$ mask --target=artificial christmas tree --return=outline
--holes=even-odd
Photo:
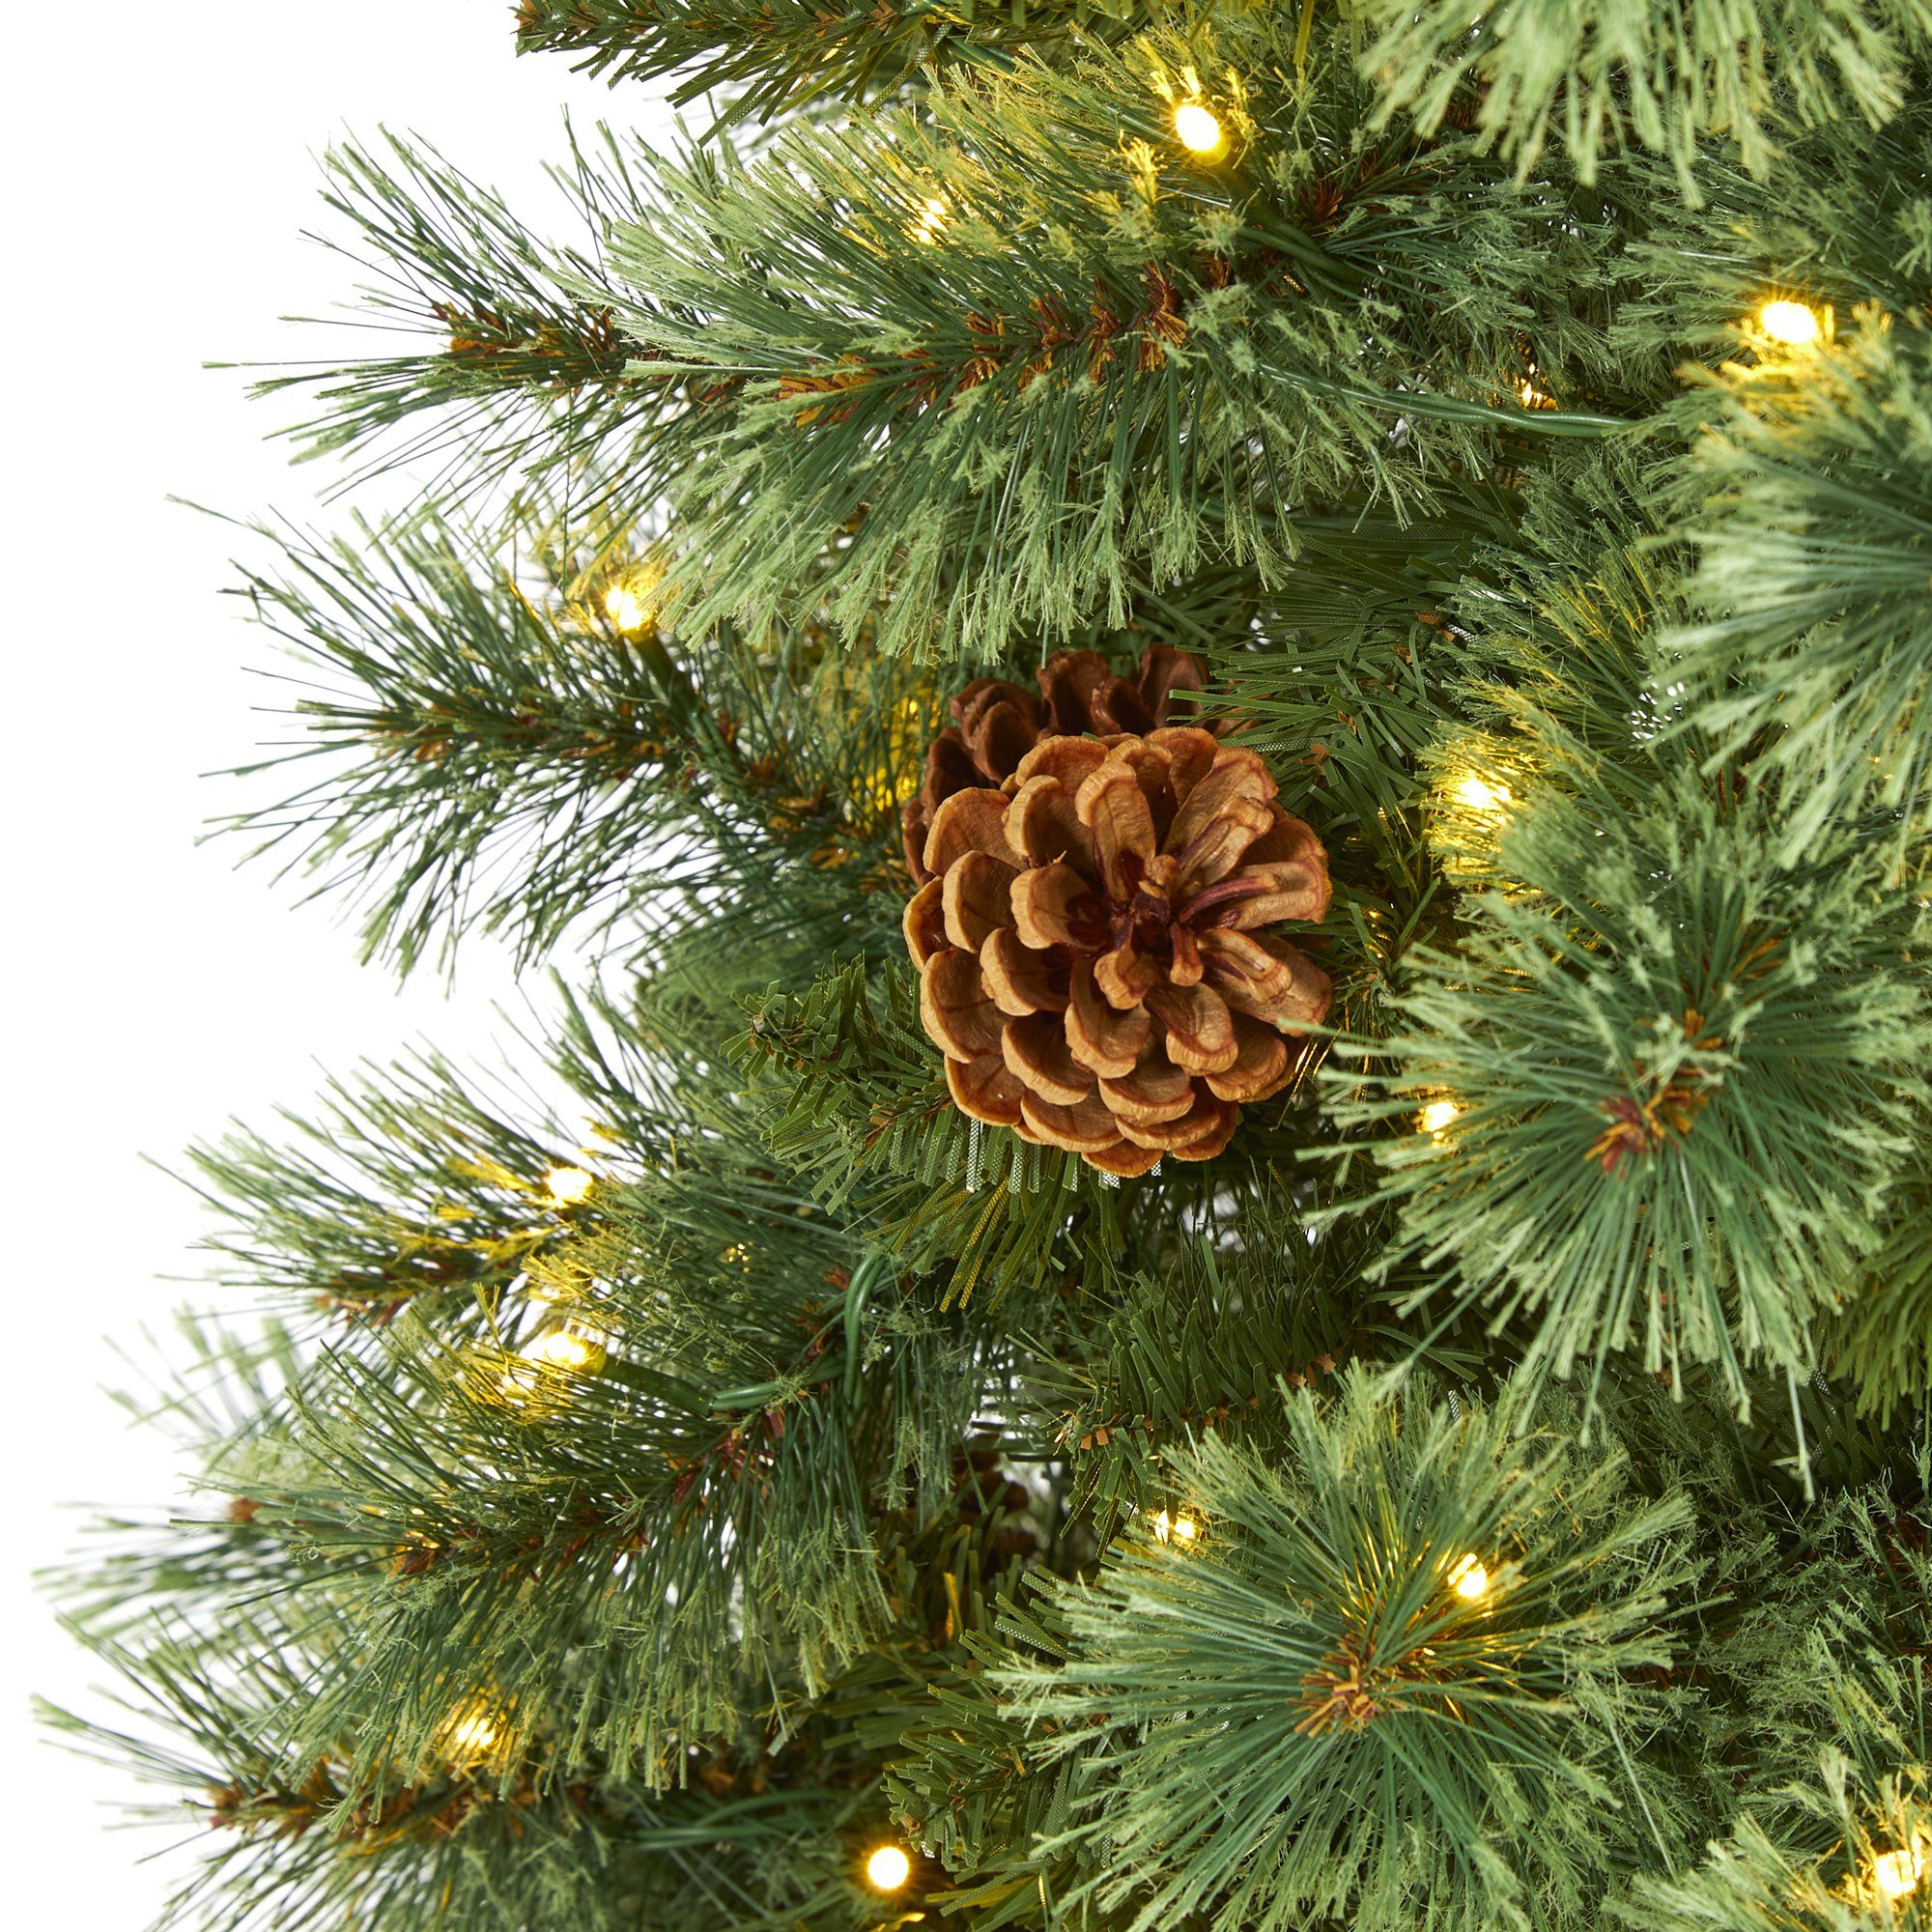
[[[130,1720],[64,1720],[168,1785],[209,1852],[178,1916],[208,1924],[855,1932],[913,1923],[1113,1932],[1889,1925],[1932,1912],[1926,1713],[1932,1035],[1925,883],[1932,802],[1932,7],[1920,0],[1739,4],[865,7],[525,0],[519,39],[707,109],[677,155],[603,133],[558,171],[584,232],[554,243],[419,146],[334,154],[329,203],[407,354],[263,384],[307,397],[298,439],[367,474],[434,452],[431,498],[249,572],[254,608],[309,666],[300,789],[240,823],[359,903],[368,951],[409,971],[484,927],[535,967],[568,932],[601,958],[595,984],[557,987],[539,1056],[556,1098],[504,1100],[436,1058],[342,1086],[278,1144],[239,1132],[197,1152],[226,1278],[279,1304],[262,1332],[191,1327],[204,1356],[169,1407],[199,1430],[208,1498],[68,1579],[74,1625],[126,1673]]]

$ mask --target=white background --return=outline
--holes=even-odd
[[[555,57],[515,59],[509,0],[203,0],[191,8],[124,0],[30,7],[15,0],[5,31],[4,192],[13,293],[0,307],[7,406],[0,469],[11,551],[0,702],[0,856],[4,867],[4,1314],[6,1619],[6,1915],[14,1925],[141,1932],[159,1908],[169,1865],[141,1862],[167,1838],[112,1829],[118,1776],[42,1743],[27,1719],[30,1690],[83,1708],[101,1670],[73,1652],[26,1578],[77,1542],[76,1503],[168,1507],[183,1496],[164,1440],[129,1428],[101,1386],[130,1383],[114,1355],[206,1290],[157,1277],[193,1275],[204,1210],[140,1156],[167,1160],[233,1116],[267,1127],[275,1103],[305,1103],[323,1075],[425,1037],[473,1060],[508,1032],[493,1009],[514,990],[501,953],[468,945],[453,998],[427,977],[399,989],[381,968],[358,966],[351,933],[259,865],[239,869],[240,838],[196,844],[202,822],[236,805],[233,782],[196,775],[242,762],[275,724],[250,708],[272,702],[273,645],[220,596],[236,533],[165,500],[172,494],[245,518],[275,506],[310,523],[342,518],[316,498],[327,476],[263,440],[289,410],[243,400],[243,378],[202,371],[203,359],[286,359],[344,346],[277,325],[282,314],[322,315],[349,295],[351,268],[298,235],[322,223],[315,155],[343,131],[413,130],[517,206],[551,212],[540,164],[562,154],[561,112],[664,129],[669,121],[640,89],[606,90]]]

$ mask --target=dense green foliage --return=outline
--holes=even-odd
[[[260,527],[241,588],[301,672],[278,796],[234,828],[350,910],[366,953],[407,973],[494,930],[533,969],[573,939],[598,969],[535,1000],[517,1079],[492,1084],[434,1058],[348,1077],[272,1136],[237,1128],[192,1154],[230,1311],[189,1324],[196,1358],[162,1406],[198,1456],[206,1492],[175,1520],[118,1522],[63,1585],[75,1630],[126,1675],[128,1713],[61,1719],[209,1832],[181,1923],[523,1932],[863,1932],[916,1923],[1060,1932],[1853,1932],[1932,1913],[1924,1660],[1932,1641],[1932,1095],[1925,880],[1932,800],[1932,16],[1920,0],[1088,5],[810,8],[784,0],[526,0],[518,41],[707,106],[706,128],[671,153],[601,129],[557,170],[574,232],[553,242],[419,143],[332,154],[330,214],[401,354],[269,384],[304,453],[436,476],[410,511],[331,536]],[[941,1053],[909,897],[945,840],[902,832],[936,735],[1007,678],[1010,732],[1056,652],[1116,683],[1191,652],[1207,724],[1139,748],[1165,838],[1208,768],[1245,783],[1226,822],[1287,838],[1257,785],[1314,829],[1332,885],[1278,916],[1333,1002],[1208,1159],[1179,1136],[1126,1176],[954,1103],[1027,1049]],[[973,906],[952,877],[930,895],[957,960]],[[1104,874],[1108,783],[1076,808]],[[906,1853],[902,1882],[867,1880],[879,1845]]]

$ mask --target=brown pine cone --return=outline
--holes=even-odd
[[[1291,1042],[1324,1016],[1329,978],[1294,947],[1262,929],[1286,920],[1320,920],[1331,896],[1324,850],[1311,829],[1274,804],[1275,782],[1255,752],[1225,747],[1200,727],[1165,727],[1143,736],[1046,737],[1027,752],[1002,788],[965,787],[939,803],[921,857],[928,876],[906,907],[903,931],[921,977],[923,1028],[945,1055],[950,1091],[962,1112],[1120,1175],[1143,1174],[1165,1152],[1195,1161],[1218,1155],[1234,1132],[1240,1103],[1264,1098],[1286,1083],[1297,1061]]]
[[[1119,675],[1094,651],[1056,653],[1037,673],[1038,695],[1006,679],[982,678],[972,681],[949,702],[954,723],[928,748],[920,791],[901,808],[904,855],[916,886],[928,881],[923,856],[934,813],[947,798],[971,787],[998,788],[1012,775],[1027,753],[1045,735],[1143,735],[1169,722],[1175,693],[1204,691],[1207,680],[1201,662],[1190,653],[1160,644],[1145,650],[1134,677]]]

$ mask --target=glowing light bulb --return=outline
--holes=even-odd
[[[867,1859],[866,1871],[867,1882],[875,1889],[884,1892],[895,1891],[905,1885],[911,1874],[911,1861],[905,1850],[896,1844],[885,1844],[874,1849]]]
[[[1173,119],[1176,135],[1185,148],[1198,155],[1211,156],[1221,151],[1226,143],[1225,132],[1217,117],[1200,101],[1186,101],[1176,107]]]
[[[547,1199],[553,1206],[565,1207],[580,1205],[588,1197],[595,1183],[595,1177],[584,1169],[567,1166],[551,1169],[545,1176],[544,1188]]]
[[[439,1735],[440,1747],[451,1760],[471,1761],[488,1756],[499,1743],[501,1731],[497,1714],[484,1704],[476,1703],[460,1710],[445,1722]]]
[[[1196,1520],[1185,1514],[1176,1515],[1163,1508],[1153,1516],[1151,1526],[1155,1539],[1163,1543],[1174,1542],[1184,1546],[1192,1544],[1200,1535],[1200,1525]]]
[[[496,1379],[497,1396],[508,1406],[527,1409],[532,1419],[554,1410],[569,1386],[558,1378],[565,1373],[594,1376],[602,1371],[609,1354],[601,1341],[567,1329],[554,1329],[536,1337],[523,1347]]]
[[[1874,1859],[1871,1869],[1872,1885],[1881,1896],[1889,1900],[1901,1899],[1917,1889],[1923,1875],[1925,1861],[1918,1849],[1903,1849],[1881,1854]]]
[[[628,633],[642,630],[648,622],[650,613],[648,602],[635,589],[628,585],[620,583],[611,586],[605,594],[604,611],[619,631]]]
[[[1507,785],[1470,774],[1456,783],[1454,794],[1459,802],[1474,810],[1493,813],[1513,802],[1513,794]]]
[[[1449,1572],[1447,1580],[1457,1595],[1465,1601],[1472,1602],[1479,1600],[1488,1592],[1491,1580],[1489,1571],[1476,1554],[1469,1552],[1462,1556]]]
[[[1440,1137],[1459,1116],[1462,1110],[1456,1101],[1443,1098],[1429,1102],[1419,1113],[1418,1122],[1422,1130],[1433,1136]]]
[[[934,195],[924,199],[911,232],[913,241],[924,244],[935,242],[946,222],[950,211],[946,196]]]
[[[666,564],[661,557],[649,556],[627,565],[609,582],[602,595],[602,608],[614,628],[624,636],[646,634],[655,627],[661,600],[658,593],[666,576]]]
[[[1790,299],[1780,298],[1768,301],[1760,308],[1758,320],[1763,331],[1776,341],[1793,346],[1802,346],[1818,342],[1824,329],[1819,314],[1805,303]]]
[[[560,1328],[539,1336],[519,1350],[519,1359],[540,1367],[576,1371],[587,1370],[600,1363],[604,1351],[597,1344],[582,1336]]]

